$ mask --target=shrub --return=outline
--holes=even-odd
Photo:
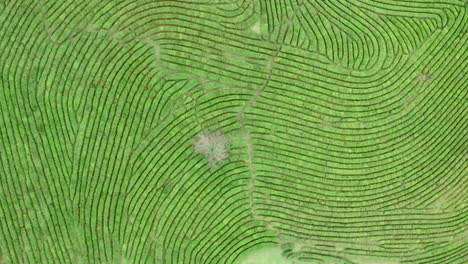
[[[193,142],[195,153],[204,155],[207,160],[210,167],[216,167],[220,163],[229,157],[229,152],[228,145],[229,141],[224,134],[218,131],[211,132],[204,130],[198,134],[196,139]]]

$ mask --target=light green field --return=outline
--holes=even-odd
[[[468,262],[467,160],[468,152],[468,1],[462,0],[2,0],[0,10],[0,264],[35,263],[290,264],[318,263],[353,264],[463,264]]]

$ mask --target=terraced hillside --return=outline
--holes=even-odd
[[[401,263],[463,264],[468,262],[467,158],[468,152],[468,1],[462,0],[48,0],[2,0],[0,8],[0,263],[126,263],[215,264],[336,263],[340,264]]]

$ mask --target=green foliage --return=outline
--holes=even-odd
[[[0,5],[0,263],[108,263],[237,264],[247,260],[258,263],[402,263],[459,264],[466,258],[467,188],[466,172],[467,142],[467,6],[465,0],[251,0],[118,0],[7,0]]]

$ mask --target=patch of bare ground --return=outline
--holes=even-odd
[[[417,79],[422,82],[426,82],[430,80],[431,80],[431,75],[428,73],[420,72],[422,73],[420,73],[417,75]]]

